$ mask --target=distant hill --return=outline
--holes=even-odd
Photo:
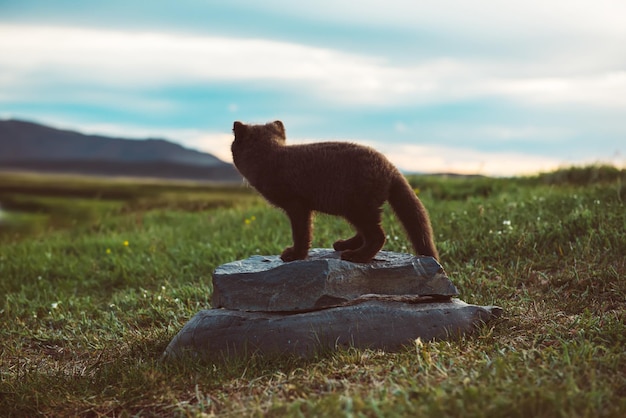
[[[126,176],[219,181],[240,181],[241,177],[233,166],[210,154],[189,149],[163,139],[150,139],[138,140],[83,134],[73,131],[56,129],[35,123],[16,120],[0,121],[0,169],[110,176]]]

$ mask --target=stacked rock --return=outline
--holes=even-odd
[[[255,256],[219,266],[213,274],[213,309],[199,311],[171,341],[164,354],[167,359],[190,355],[208,359],[227,356],[245,356],[253,354],[293,354],[304,356],[348,346],[394,351],[420,337],[422,341],[453,338],[469,333],[482,324],[500,315],[502,310],[498,307],[470,305],[456,298],[458,292],[438,262],[432,257],[418,257],[407,254],[382,251],[369,263],[361,264],[340,260],[340,253],[329,249],[312,249],[307,260],[283,263],[278,256]]]

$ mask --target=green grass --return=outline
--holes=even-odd
[[[0,222],[0,411],[7,416],[309,416],[622,417],[626,412],[626,280],[626,173],[607,167],[580,167],[529,178],[512,179],[415,177],[411,180],[431,214],[443,265],[467,303],[500,305],[505,309],[503,317],[471,336],[451,342],[417,342],[396,353],[352,349],[320,354],[314,359],[256,357],[219,362],[162,363],[159,359],[166,345],[190,317],[211,305],[211,273],[217,265],[256,254],[278,254],[290,241],[289,223],[281,212],[268,206],[250,190],[188,183],[164,183],[5,175],[0,176],[0,203],[8,214]],[[327,216],[316,217],[314,246],[327,247],[352,231],[342,220]],[[389,237],[385,249],[403,252],[410,248],[401,227],[387,208],[383,224]]]

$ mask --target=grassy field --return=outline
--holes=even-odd
[[[582,167],[532,177],[511,179],[413,177],[411,181],[430,212],[443,266],[466,302],[484,305],[495,304],[504,307],[504,316],[472,336],[449,342],[416,341],[397,353],[350,349],[320,355],[313,359],[255,357],[222,363],[161,363],[160,356],[169,341],[196,311],[210,307],[212,272],[217,265],[256,254],[278,254],[290,241],[289,224],[282,213],[266,205],[252,190],[187,183],[165,183],[0,174],[0,391],[0,416],[347,416],[580,417],[626,417],[626,172],[606,167]],[[334,240],[350,234],[350,227],[337,218],[317,216],[314,247],[329,247]],[[384,225],[389,237],[385,249],[406,252],[409,243],[391,212],[386,209]]]

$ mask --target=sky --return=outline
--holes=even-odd
[[[142,1],[0,0],[0,119],[15,118],[88,133],[135,138],[160,137],[231,161],[232,122],[263,123],[282,119],[290,143],[337,140],[361,143],[378,149],[405,172],[452,172],[501,176],[529,174],[571,165],[606,163],[626,167],[626,2],[619,0],[462,0],[416,0],[214,1],[210,0]]]

